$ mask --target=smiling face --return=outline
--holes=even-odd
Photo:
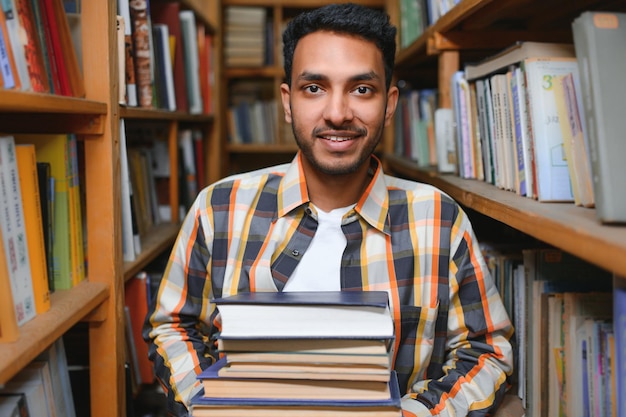
[[[304,157],[303,162],[306,175],[345,175],[360,172],[367,173],[369,158],[382,138],[383,127],[389,125],[397,103],[398,91],[396,87],[391,87],[388,92],[385,86],[385,75],[382,54],[375,44],[354,36],[324,31],[319,31],[304,36],[298,43],[294,51],[291,88],[286,84],[281,85],[281,92],[286,121],[292,124],[295,137]]]

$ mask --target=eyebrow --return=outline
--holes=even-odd
[[[304,81],[325,81],[329,79],[326,75],[305,71],[297,77],[297,80]],[[350,77],[350,81],[363,81],[380,80],[378,74],[373,71],[369,72],[355,75]]]

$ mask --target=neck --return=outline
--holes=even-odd
[[[303,168],[306,178],[307,189],[310,201],[317,207],[327,212],[337,208],[344,207],[354,204],[359,200],[370,181],[369,168],[370,165],[369,160],[356,171],[352,173],[343,175],[332,175],[322,173],[313,169],[305,163]]]

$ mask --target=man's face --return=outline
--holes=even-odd
[[[382,137],[383,127],[389,124],[396,106],[398,94],[397,88],[393,87],[387,92],[385,85],[385,76],[382,54],[373,43],[351,36],[323,31],[307,35],[299,41],[294,52],[291,89],[285,83],[281,87],[281,92],[286,121],[292,125],[296,140],[305,158],[305,162],[318,172],[334,175],[353,173],[367,161]]]

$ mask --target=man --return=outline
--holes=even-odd
[[[452,199],[431,186],[386,176],[373,152],[391,122],[398,98],[398,90],[391,82],[395,51],[395,30],[385,14],[352,4],[330,5],[295,17],[283,34],[286,81],[280,88],[286,121],[291,124],[300,150],[292,163],[227,178],[202,190],[185,220],[171,256],[146,331],[158,377],[167,389],[171,414],[186,415],[186,403],[201,387],[195,376],[216,359],[215,339],[220,317],[210,299],[250,291],[355,290],[388,290],[396,331],[393,360],[400,382],[404,416],[449,415],[482,415],[494,409],[504,393],[512,369],[511,324],[488,272],[466,215]]]

